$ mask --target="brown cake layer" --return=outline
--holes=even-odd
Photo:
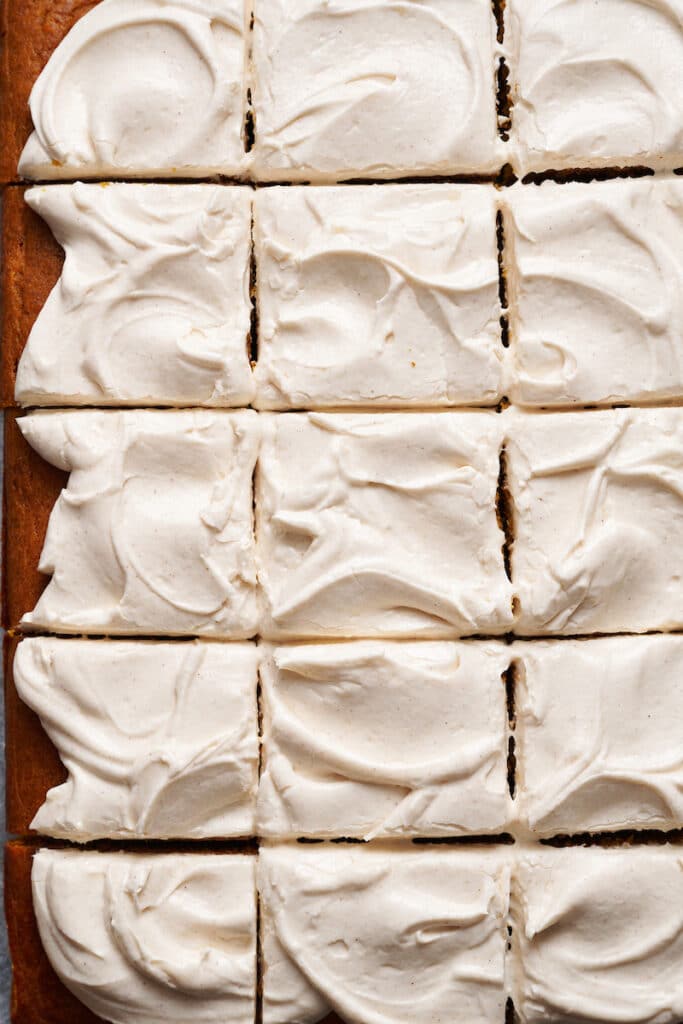
[[[3,594],[2,625],[7,629],[17,626],[23,614],[33,609],[49,578],[37,570],[51,511],[68,479],[68,473],[57,469],[41,458],[24,439],[17,424],[18,412],[8,409],[5,420],[5,460],[3,506]]]
[[[28,207],[24,200],[25,187],[7,186],[3,191],[2,246],[0,270],[0,407],[5,408],[16,405],[14,395],[17,366],[32,327],[60,275],[64,263],[63,251],[42,219]]]
[[[0,0],[0,140],[0,183],[18,180],[17,165],[22,150],[32,130],[28,101],[33,84],[57,46],[76,22],[97,4],[98,0]]]
[[[6,828],[10,834],[26,836],[30,834],[30,823],[44,801],[48,790],[66,781],[67,773],[59,758],[57,751],[41,724],[39,717],[20,699],[14,683],[13,670],[14,655],[20,638],[7,635],[4,641],[4,675],[6,754]]]
[[[11,1013],[11,1024],[101,1024],[101,1020],[76,999],[65,987],[54,972],[42,947],[33,910],[30,875],[34,847],[12,842],[5,846],[5,909],[8,926],[9,947],[13,966]]]

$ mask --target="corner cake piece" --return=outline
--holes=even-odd
[[[197,177],[214,173],[241,174],[246,164],[243,137],[246,107],[246,34],[248,14],[243,0],[104,0],[77,21],[56,48],[33,87],[29,101],[34,128],[18,163],[20,174],[31,179],[60,179],[72,177]]]
[[[97,853],[69,850],[40,850],[33,860],[32,880],[34,906],[43,946],[58,977],[75,996],[102,1019],[120,1024],[253,1024],[256,992],[256,932],[255,857],[246,855]]]
[[[496,172],[503,161],[497,130],[495,82],[495,23],[490,0],[423,0],[409,3],[348,0],[255,0],[252,73],[255,120],[254,173],[260,180],[333,181],[358,177],[384,179],[416,174],[435,175]]]
[[[508,480],[514,508],[512,575],[521,610],[514,628],[522,635],[607,633],[678,629],[683,625],[683,457],[683,409],[618,409],[614,410],[535,415],[519,413],[508,416]]]
[[[667,401],[683,397],[683,357],[680,340],[683,333],[683,247],[680,240],[683,215],[683,180],[641,180],[558,184],[546,182],[540,187],[519,186],[506,192],[510,337],[513,366],[508,395],[514,403],[525,405],[561,405]]]
[[[77,184],[33,188],[26,193],[27,204],[48,222],[66,255],[62,273],[33,325],[17,369],[16,398],[22,405],[142,405],[247,405],[254,393],[248,348],[250,324],[249,275],[252,192],[248,189],[205,185]],[[16,237],[13,250],[3,253],[10,269],[17,259],[31,261],[33,275],[41,276],[40,254],[16,251],[25,241]],[[24,291],[30,282],[19,280]]]
[[[514,1004],[523,1024],[574,1024],[579,1021],[594,1024],[627,1021],[640,1024],[677,1024],[683,1016],[683,851],[675,846],[622,849],[578,848],[524,852],[516,869],[513,887],[513,955],[510,959]]]
[[[673,829],[683,826],[683,715],[683,636],[659,636],[596,638],[586,641],[533,642],[513,644],[512,653],[516,660],[517,784],[516,806],[524,826],[537,836],[628,829]]]
[[[253,835],[258,766],[257,687],[257,647],[249,644],[167,643],[74,640],[42,637],[23,639],[15,654],[13,676],[19,695],[39,716],[69,772],[67,781],[50,791],[30,826],[43,834],[84,842],[97,838],[205,838]]]
[[[272,639],[307,637],[406,637],[439,638],[505,632],[512,620],[511,587],[505,572],[502,547],[505,540],[496,519],[496,498],[502,428],[501,417],[484,411],[467,413],[353,414],[262,414],[263,441],[257,477],[256,511],[259,576],[265,603],[261,634]]]
[[[258,267],[259,359],[256,371],[258,407],[274,409],[318,408],[340,406],[394,406],[495,405],[502,395],[501,367],[504,351],[501,340],[496,233],[496,194],[491,186],[399,185],[382,188],[363,186],[333,188],[283,187],[258,191],[255,202],[255,249]]]
[[[513,100],[511,144],[517,173],[550,169],[615,167],[641,165],[662,169],[683,166],[683,125],[680,114],[683,103],[683,0],[506,0],[506,36]]]
[[[479,1024],[503,1021],[505,1000],[504,960],[507,937],[506,920],[508,901],[509,855],[506,851],[449,849],[406,851],[331,846],[312,849],[280,847],[260,849],[259,884],[264,967],[263,996],[263,1024],[314,1024],[333,1008],[346,1021],[390,1021],[394,1024],[451,1020]]]
[[[52,512],[38,569],[53,576],[32,611],[22,617],[22,625],[61,633],[198,635],[242,639],[255,634],[258,622],[252,516],[252,477],[259,441],[259,422],[255,412],[168,411],[83,411],[34,413],[18,421],[24,436],[43,458],[72,475]]]
[[[509,664],[509,649],[504,644],[431,642],[409,643],[367,641],[324,645],[262,648],[263,766],[259,784],[257,830],[263,836],[385,837],[446,836],[503,832],[508,823],[511,803],[507,783],[506,695],[502,677]]]

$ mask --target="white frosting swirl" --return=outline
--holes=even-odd
[[[246,856],[96,853],[68,850],[40,850],[34,858],[32,876],[34,906],[40,935],[48,957],[59,978],[92,1012],[114,1024],[243,1024],[254,1019],[256,981],[255,857]]]
[[[44,834],[80,841],[96,838],[199,838],[253,835],[258,757],[256,698],[257,649],[249,644],[165,643],[71,640],[41,637],[25,639],[18,646],[14,661],[14,678],[19,695],[40,717],[68,772],[68,781],[50,791],[30,826]]]
[[[128,184],[89,185],[35,187],[26,193],[27,203],[46,220],[66,254],[63,271],[33,327],[17,370],[16,399],[23,405],[94,404],[247,405],[254,393],[247,343],[250,327],[249,270],[251,215],[251,193],[249,189],[196,185],[173,186]]]
[[[589,641],[535,642],[512,645],[512,654],[518,661],[518,681],[516,692],[518,793],[516,804],[523,823],[536,835],[636,828],[674,829],[683,824],[683,749],[681,741],[683,719],[683,636],[647,636],[643,637],[594,638]]]
[[[501,644],[359,642],[266,649],[261,671],[263,694],[263,768],[259,784],[258,831],[260,835],[281,836],[436,836],[503,832],[508,822],[507,753],[505,690],[500,680],[509,662],[508,648]]]
[[[29,102],[35,129],[24,148],[19,165],[20,174],[32,179],[123,176],[201,176],[210,173],[241,173],[246,161],[242,138],[246,99],[245,72],[245,9],[242,0],[103,0],[75,24],[51,56],[33,88]]]
[[[593,848],[547,849],[524,854],[515,870],[513,970],[515,1006],[525,1024],[675,1024],[683,1018],[683,852],[672,846],[621,850]]]
[[[262,414],[264,435],[257,485],[257,519],[259,576],[266,607],[261,633],[269,638],[332,636],[350,637],[395,636],[434,638],[504,632],[512,621],[511,590],[503,565],[503,535],[497,524],[495,504],[502,430],[501,417],[484,411],[467,413],[355,414]]]
[[[671,168],[683,165],[683,127],[679,113],[683,105],[683,4],[678,0],[506,0],[506,39],[512,76],[513,107],[511,146],[517,171],[522,174],[532,170],[637,165]]]
[[[258,404],[263,408],[313,408],[353,405],[422,405],[495,404],[502,394],[501,365],[504,351],[500,339],[495,193],[489,186],[407,185],[380,189],[370,186],[331,188],[291,187],[260,190],[255,201],[255,237],[259,279],[259,321]]]
[[[263,928],[264,973],[263,1024],[307,1024],[321,1019],[331,1008],[350,1024],[413,1024],[417,1021],[446,1021],[455,1016],[469,1024],[487,1024],[504,1018],[504,962],[509,881],[508,854],[503,850],[445,850],[397,851],[330,846],[313,850],[281,847],[260,850],[259,879]]]
[[[536,415],[517,412],[507,416],[508,430],[509,481],[515,512],[512,576],[521,607],[515,630],[523,635],[664,631],[683,627],[683,458],[683,408],[650,410],[632,409]]]
[[[390,178],[412,174],[446,174],[495,171],[503,161],[497,134],[494,67],[495,25],[489,0],[415,0],[282,0],[260,0],[255,9],[253,50],[256,139],[253,153],[255,174],[264,180],[337,180],[356,177]]]
[[[679,242],[683,212],[683,180],[644,179],[558,185],[547,181],[540,187],[518,186],[504,194],[510,214],[506,233],[511,337],[514,365],[508,395],[519,404],[560,405],[669,400],[683,396],[683,359],[680,342],[683,331],[683,253]]]
[[[255,634],[258,623],[251,481],[258,450],[259,428],[257,413],[192,411],[82,411],[38,412],[18,420],[25,437],[43,458],[72,474],[52,513],[38,570],[53,576],[33,611],[23,616],[22,625],[67,633],[209,635],[239,639]]]

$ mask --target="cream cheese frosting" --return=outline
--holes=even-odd
[[[625,850],[592,848],[548,849],[525,853],[515,871],[513,940],[514,950],[515,1006],[524,1024],[574,1024],[579,1021],[594,1024],[673,1024],[683,1018],[683,854],[679,847],[637,847]]]
[[[258,191],[255,203],[255,241],[258,270],[259,358],[256,374],[259,407],[275,409],[356,406],[496,404],[502,394],[502,356],[496,237],[496,198],[492,186],[397,185],[390,187],[281,187]]]
[[[503,535],[496,520],[496,496],[502,428],[500,415],[483,411],[466,413],[354,414],[262,414],[263,440],[257,479],[257,542],[260,582],[265,604],[261,633],[269,638],[405,636],[411,638],[439,638],[505,632],[512,620],[511,588],[503,566]]]
[[[26,201],[48,224],[65,252],[64,269],[31,331],[17,370],[16,399],[22,405],[248,405],[254,393],[248,349],[250,322],[249,273],[252,193],[249,189],[201,185],[83,184],[35,187],[26,193]]]
[[[680,116],[683,99],[683,2],[677,0],[544,0],[506,0],[506,34],[513,100],[511,148],[518,173],[547,169],[640,165],[669,169],[683,165],[683,127]]]
[[[517,722],[517,806],[523,823],[536,835],[636,828],[674,829],[683,826],[683,636],[664,635],[514,644],[512,650],[518,665],[515,710]]]
[[[71,475],[52,512],[38,569],[52,577],[33,611],[22,617],[23,626],[69,633],[208,635],[238,639],[256,634],[258,619],[254,541],[252,526],[252,478],[259,442],[259,420],[255,412],[165,411],[83,411],[36,412],[17,421],[29,444],[45,459]]]
[[[103,0],[75,23],[53,54],[31,90],[30,106],[34,129],[19,160],[19,173],[32,180],[77,177],[201,176],[212,173],[239,174],[247,163],[243,139],[246,104],[246,33],[248,12],[242,0]]]
[[[312,849],[279,847],[260,849],[259,872],[264,967],[263,1024],[313,1024],[333,1009],[349,1024],[413,1024],[417,1021],[446,1021],[454,1018],[473,1024],[486,1024],[503,1018],[505,1000],[504,965],[509,879],[507,851],[442,849],[404,851],[331,846]]]
[[[523,635],[634,632],[677,629],[683,626],[683,593],[680,582],[683,566],[683,409],[620,409],[579,413],[535,414],[514,413],[507,417],[509,486],[514,506],[514,544],[512,550],[512,577],[521,607],[515,630]]]
[[[641,179],[559,185],[548,181],[539,187],[519,186],[504,193],[508,214],[506,235],[510,330],[514,366],[508,394],[514,403],[529,405],[560,405],[666,401],[683,397],[683,358],[680,339],[683,334],[683,251],[679,240],[683,213],[683,180]]]
[[[255,0],[253,46],[253,96],[256,133],[253,165],[256,176],[265,180],[331,181],[357,177],[390,178],[413,174],[483,173],[496,171],[503,161],[497,130],[495,87],[495,24],[489,0],[410,0],[269,0]]]
[[[253,835],[259,757],[256,698],[258,654],[254,644],[97,641],[42,637],[25,639],[18,645],[14,661],[14,678],[19,695],[39,716],[68,771],[68,780],[50,791],[30,826],[43,834],[79,841],[101,838],[204,838]]]
[[[55,971],[67,988],[95,1014],[114,1024],[248,1024],[254,1024],[256,982],[256,930],[255,857],[242,855],[97,853],[69,850],[40,850],[34,857],[32,875],[34,907],[42,944]]]
[[[505,690],[501,679],[510,661],[505,644],[432,642],[410,643],[368,641],[362,642],[265,648],[261,672],[263,720],[263,767],[259,785],[257,832],[267,836],[359,836],[364,838],[502,833],[508,822],[510,803],[507,781],[507,730]]]

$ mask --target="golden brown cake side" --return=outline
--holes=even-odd
[[[11,1024],[101,1024],[101,1020],[76,999],[65,987],[54,972],[43,949],[34,914],[31,887],[31,869],[34,847],[13,841],[5,846],[5,909],[8,926],[9,944],[13,967],[13,980],[11,1010]]]
[[[23,187],[7,187],[3,190],[2,247],[0,270],[0,403],[2,408],[15,406],[15,387],[17,366],[32,327],[60,275],[64,260],[62,250],[44,221],[25,204]]]
[[[3,509],[3,628],[16,627],[23,615],[34,607],[49,578],[37,570],[50,515],[62,489],[67,484],[68,474],[53,467],[34,452],[24,439],[17,424],[18,412],[8,409],[5,421],[5,459]]]
[[[97,4],[98,0],[3,0],[0,12],[0,135],[3,144],[0,150],[0,183],[18,180],[17,167],[19,156],[33,128],[28,103],[33,84],[57,46],[75,23]]]
[[[38,716],[20,698],[16,689],[13,673],[14,657],[20,638],[7,635],[4,642],[4,673],[6,752],[6,827],[10,834],[29,835],[31,821],[44,801],[48,790],[66,781],[67,773],[59,758],[57,751],[44,730]]]

